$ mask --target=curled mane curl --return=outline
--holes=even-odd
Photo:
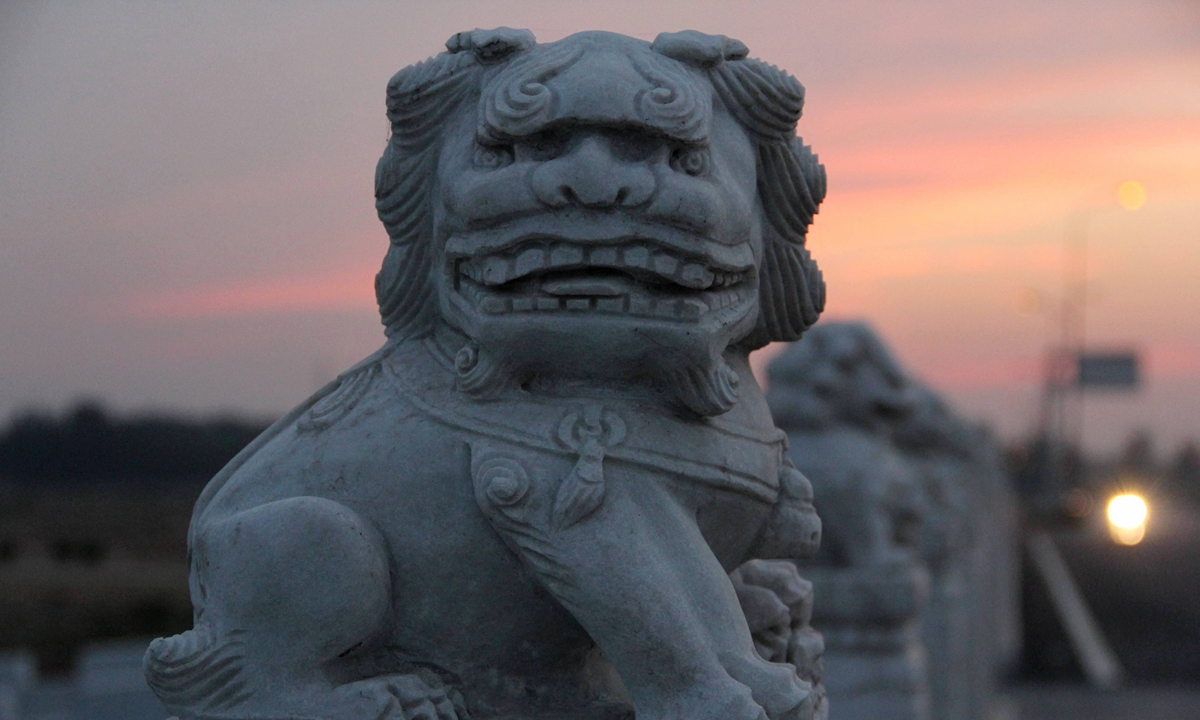
[[[753,349],[774,341],[796,341],[818,318],[826,302],[823,276],[805,246],[806,233],[826,193],[826,174],[816,155],[794,133],[804,104],[804,88],[794,77],[774,66],[753,58],[730,60],[717,65],[708,72],[718,98],[747,131],[756,148],[758,196],[765,216],[763,256],[760,279],[760,315],[756,327],[741,344]]]

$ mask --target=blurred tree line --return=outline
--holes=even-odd
[[[155,415],[116,418],[96,401],[84,401],[58,417],[42,412],[29,412],[17,415],[0,435],[0,480],[16,484],[121,482],[144,483],[203,481],[211,477],[238,452],[266,428],[270,422],[229,417],[201,420]]]
[[[1078,501],[1077,488],[1094,492],[1119,486],[1162,493],[1167,497],[1200,505],[1200,448],[1194,440],[1183,442],[1173,455],[1165,456],[1157,451],[1153,438],[1145,431],[1135,431],[1129,437],[1119,454],[1113,457],[1085,457],[1076,446],[1060,446],[1055,453],[1043,437],[1034,437],[1025,442],[1011,445],[1007,448],[1006,459],[1013,486],[1026,501],[1049,502],[1053,507],[1025,508],[1055,514],[1062,509],[1070,516],[1080,519],[1090,508],[1057,507],[1059,503],[1071,504],[1071,495]],[[1058,481],[1050,487],[1060,487],[1066,492],[1060,497],[1049,497],[1044,494],[1049,476],[1059,474]]]

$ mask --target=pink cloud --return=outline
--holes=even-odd
[[[1155,377],[1170,378],[1195,378],[1200,377],[1200,346],[1181,344],[1164,344],[1154,346],[1145,353],[1144,359],[1147,371]]]
[[[310,276],[276,277],[143,293],[120,299],[116,304],[121,315],[141,320],[171,319],[176,320],[275,313],[373,309],[376,305],[373,293],[375,267],[355,267]]]

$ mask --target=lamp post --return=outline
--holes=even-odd
[[[1068,471],[1067,452],[1069,448],[1080,448],[1083,434],[1083,383],[1078,381],[1077,368],[1086,347],[1088,238],[1091,221],[1096,215],[1115,209],[1111,205],[1086,207],[1072,213],[1066,217],[1063,250],[1062,298],[1058,345],[1048,351],[1040,421],[1042,438],[1046,441],[1047,465],[1042,489],[1047,499],[1054,503],[1066,489]],[[1128,181],[1117,188],[1117,205],[1127,210],[1136,210],[1145,203],[1145,190],[1138,182]]]

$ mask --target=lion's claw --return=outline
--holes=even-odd
[[[465,708],[461,704],[461,697],[456,691],[448,690],[440,680],[433,676],[426,678],[416,675],[404,675],[396,678],[390,682],[390,690],[399,701],[405,720],[466,720]],[[450,694],[458,696],[459,702],[455,703]]]
[[[352,700],[358,707],[369,706],[372,720],[470,720],[461,696],[454,688],[447,688],[437,675],[427,672],[419,672],[415,674],[389,675],[354,682],[339,688],[339,695]],[[369,717],[360,711],[361,717]]]

